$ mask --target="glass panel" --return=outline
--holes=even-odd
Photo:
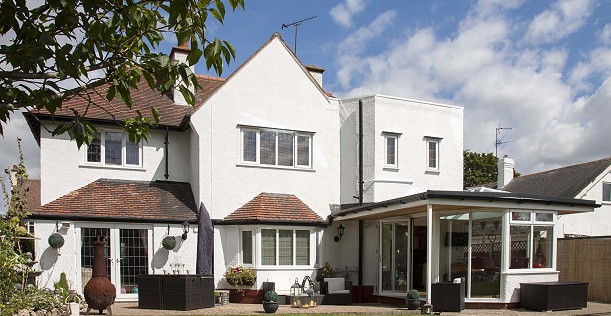
[[[395,155],[396,151],[395,152],[396,147],[395,146],[396,138],[392,137],[386,137],[386,164],[389,165],[395,165],[396,163],[396,159]]]
[[[122,133],[106,132],[105,135],[105,164],[120,165],[122,164]]]
[[[310,231],[306,230],[295,230],[296,240],[296,265],[310,265]]]
[[[535,220],[539,222],[553,222],[553,214],[551,213],[536,213],[535,216]]]
[[[135,165],[140,165],[139,155],[139,151],[140,147],[138,143],[134,143],[128,140],[126,140],[126,164]]]
[[[512,212],[512,220],[515,221],[530,221],[531,219],[531,212]]]
[[[251,264],[253,263],[252,258],[252,231],[242,231],[242,263],[245,264]]]
[[[428,167],[431,169],[436,169],[437,167],[437,143],[432,141],[428,143]]]
[[[551,268],[552,250],[553,227],[549,226],[533,226],[533,245],[535,252],[532,265],[533,268]]]
[[[472,215],[472,233],[471,238],[472,242],[471,265],[471,297],[499,297],[500,293],[500,264],[502,260],[502,214],[498,212],[474,212]]]
[[[406,293],[408,289],[408,248],[409,226],[405,223],[395,223],[395,236],[394,234],[395,241],[395,260],[394,258],[395,267],[394,290],[400,292]]]
[[[110,229],[106,228],[81,228],[81,277],[82,291],[87,283],[92,277],[93,261],[93,242],[97,236],[106,236],[105,254],[107,258],[109,258],[110,250]],[[110,261],[108,259],[106,266],[106,273],[110,281],[111,267]]]
[[[121,293],[137,293],[137,275],[148,274],[148,231],[145,229],[119,229],[120,241],[120,257]],[[181,269],[180,273],[185,273],[185,271]]]
[[[468,254],[469,250],[468,246],[469,232],[469,213],[458,213],[456,214],[442,216],[440,223],[441,231],[440,239],[439,262],[441,275],[443,281],[452,281],[457,278],[464,278],[463,283],[468,279]]]
[[[392,223],[382,223],[382,251],[381,249],[382,256],[382,291],[392,291],[392,266],[391,268],[392,260]]]
[[[243,131],[243,160],[246,161],[252,162],[256,162],[256,132],[254,131]]]
[[[101,162],[101,142],[100,133],[96,133],[91,143],[87,148],[87,162]]]
[[[293,265],[293,230],[279,230],[279,265]]]
[[[276,230],[262,229],[261,232],[261,255],[262,265],[276,265]]]
[[[605,201],[611,201],[611,183],[603,183],[603,196],[602,200]]]
[[[265,131],[260,133],[260,164],[275,165],[276,163],[276,132],[271,132]]]
[[[297,165],[304,166],[309,166],[310,164],[310,137],[308,136],[297,136]]]
[[[510,228],[510,250],[511,254],[510,265],[510,269],[522,269],[529,268],[530,254],[530,250],[529,243],[531,231],[531,226],[526,226],[512,225]]]
[[[293,159],[294,151],[293,147],[294,137],[292,133],[278,133],[278,165],[287,166],[293,166]]]

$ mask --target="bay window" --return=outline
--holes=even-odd
[[[86,148],[85,157],[85,163],[101,165],[116,166],[137,167],[142,165],[142,148],[140,143],[134,143],[130,141],[127,135],[122,132],[102,131],[95,134],[91,144]]]
[[[256,128],[249,127],[241,129],[241,157],[242,163],[249,164],[295,168],[311,168],[312,146],[312,133],[283,130]]]
[[[262,266],[308,266],[312,264],[310,259],[312,254],[310,253],[311,245],[310,230],[288,229],[260,229],[260,254]],[[242,242],[242,253],[246,253],[246,248],[247,242]],[[242,263],[247,264],[247,256],[243,255]]]

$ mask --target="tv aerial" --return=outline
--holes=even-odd
[[[508,143],[515,142],[513,141],[503,141],[503,138],[500,137],[501,131],[504,130],[512,130],[512,128],[510,127],[503,127],[500,125],[496,128],[495,141],[495,157],[499,158],[498,157],[498,149],[499,145],[502,145]]]
[[[318,16],[313,16],[305,19],[304,19],[288,24],[282,24],[282,30],[291,26],[295,26],[295,33],[294,48],[294,52],[296,56],[297,54],[297,47],[298,27],[304,22],[315,18]]]

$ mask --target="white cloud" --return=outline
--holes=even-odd
[[[599,34],[599,41],[604,45],[611,45],[611,24],[606,24]]]
[[[562,0],[555,3],[547,10],[537,15],[531,22],[528,28],[525,38],[528,42],[535,43],[550,43],[566,37],[576,31],[583,26],[585,21],[592,13],[594,6],[594,2],[590,0]]]
[[[362,12],[365,8],[365,0],[345,0],[345,2],[339,4],[331,9],[330,14],[333,20],[338,24],[344,27],[348,27],[352,26],[352,17],[356,14]]]

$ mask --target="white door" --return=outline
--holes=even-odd
[[[106,273],[110,281],[115,285],[117,292],[117,300],[137,300],[137,276],[141,274],[148,274],[152,272],[150,265],[152,249],[150,242],[152,233],[152,226],[140,225],[128,225],[122,224],[108,225],[88,224],[84,223],[77,231],[80,235],[81,246],[79,255],[80,267],[80,287],[81,291],[92,276],[93,262],[93,241],[97,236],[101,235],[106,237],[105,253],[107,257]]]

